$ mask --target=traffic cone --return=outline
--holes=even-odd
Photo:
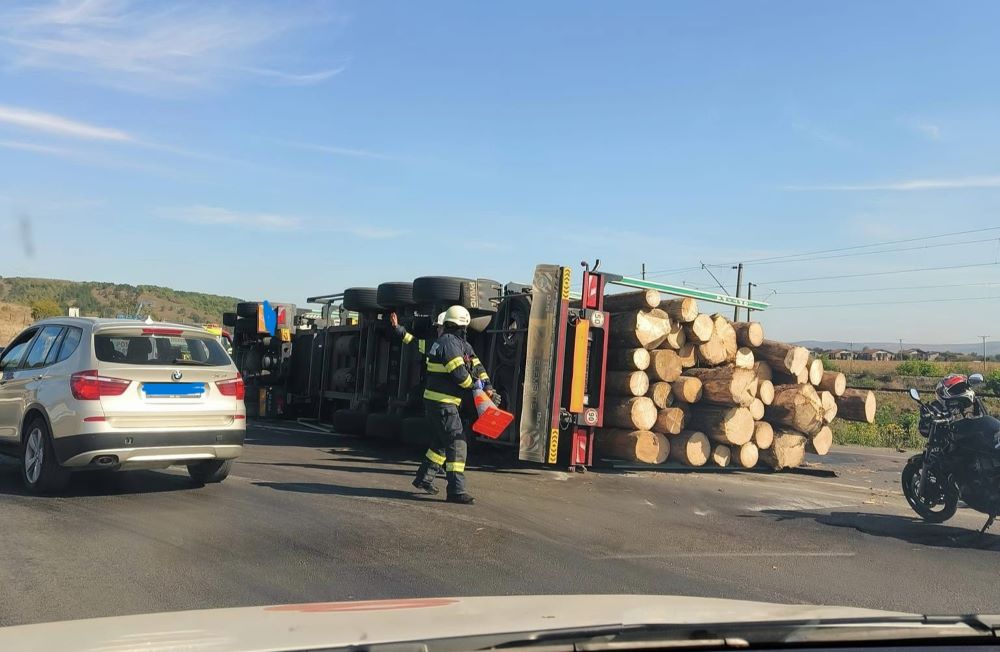
[[[478,415],[477,419],[471,426],[473,431],[490,439],[497,439],[511,423],[515,417],[512,413],[499,409],[485,392],[480,389],[473,389],[473,399]]]

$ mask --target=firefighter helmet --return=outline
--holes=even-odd
[[[471,316],[467,309],[459,305],[455,305],[448,308],[443,315],[443,322],[446,324],[450,323],[460,327],[465,327],[469,325],[471,321]]]
[[[435,324],[437,326],[443,326],[444,324],[445,317],[446,313],[445,312],[441,312],[437,317]]]

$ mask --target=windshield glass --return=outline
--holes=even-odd
[[[175,365],[181,363],[186,363],[221,366],[230,364],[231,360],[217,340],[211,336],[179,335],[173,336],[108,333],[94,334],[94,349],[98,360],[106,362],[141,365]]]

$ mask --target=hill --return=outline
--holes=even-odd
[[[103,282],[80,282],[64,280],[16,277],[0,278],[0,302],[29,307],[34,301],[49,299],[56,302],[64,314],[69,307],[78,307],[83,316],[113,317],[123,314],[145,316],[149,315],[158,320],[191,323],[220,322],[223,311],[232,311],[239,298],[197,292],[181,291],[159,286],[118,284]]]

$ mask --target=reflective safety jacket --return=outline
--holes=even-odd
[[[459,406],[476,380],[481,380],[487,389],[491,384],[488,374],[469,343],[455,334],[445,333],[432,344],[426,355],[427,375],[424,398],[432,401]]]
[[[414,335],[410,333],[401,325],[395,327],[395,333],[401,340],[404,345],[410,344],[416,339]],[[423,339],[417,340],[417,347],[420,354],[425,356],[427,345],[427,340]]]

